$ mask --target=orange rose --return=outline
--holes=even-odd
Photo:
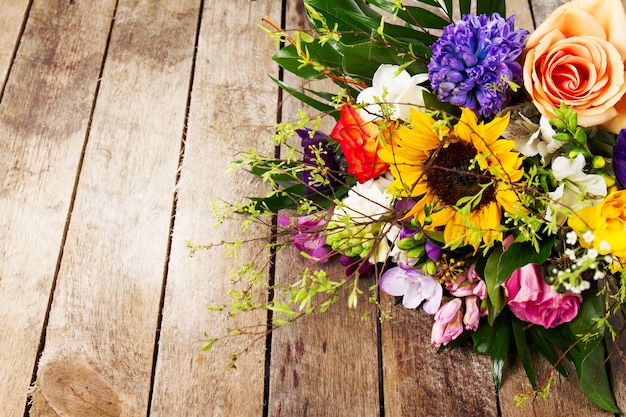
[[[585,126],[601,125],[607,130],[617,134],[622,127],[626,127],[626,82],[625,78],[626,40],[624,33],[626,26],[626,15],[620,0],[574,0],[556,9],[528,38],[524,66],[524,84],[538,110],[548,118],[555,118],[553,109],[563,103],[574,108],[578,116],[579,125]]]

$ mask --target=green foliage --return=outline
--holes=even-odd
[[[491,325],[486,324],[481,325],[472,335],[474,346],[474,352],[481,353],[486,353],[490,355],[492,377],[496,390],[499,390],[502,380],[502,376],[504,365],[510,349],[513,336],[513,330],[511,324],[511,319],[512,315],[505,309],[494,321]]]

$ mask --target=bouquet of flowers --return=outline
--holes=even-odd
[[[626,304],[626,134],[626,37],[626,16],[619,0],[575,0],[560,7],[533,32],[514,28],[514,16],[506,16],[504,0],[479,1],[474,14],[469,0],[417,0],[408,5],[399,0],[304,0],[313,31],[285,31],[267,19],[263,28],[281,44],[273,59],[285,70],[304,80],[303,87],[274,81],[318,114],[299,112],[297,122],[279,124],[273,138],[283,157],[264,156],[252,148],[233,167],[247,169],[267,183],[271,191],[239,203],[220,205],[224,217],[242,215],[244,227],[259,223],[272,228],[271,253],[291,245],[310,261],[310,268],[300,271],[291,283],[279,285],[259,284],[262,268],[249,263],[237,272],[239,278],[255,284],[233,293],[232,312],[263,308],[272,312],[272,327],[288,324],[304,315],[327,309],[341,291],[349,291],[348,304],[353,307],[361,295],[357,281],[371,275],[375,281],[366,297],[377,304],[379,292],[393,296],[406,309],[421,309],[433,317],[432,342],[435,347],[454,347],[468,340],[477,352],[491,354],[493,381],[500,385],[503,361],[510,351],[516,350],[536,394],[547,390],[537,383],[530,351],[536,350],[564,375],[566,360],[575,368],[581,389],[592,402],[606,410],[618,412],[604,365],[609,354],[603,340],[615,340],[624,329],[619,320]],[[323,265],[336,259],[346,266],[345,275],[336,280],[326,274]],[[332,79],[332,92],[309,88],[311,81]],[[258,286],[273,295],[268,301],[253,301]],[[332,119],[333,129],[320,128],[324,119]],[[209,336],[208,348],[219,338]]]

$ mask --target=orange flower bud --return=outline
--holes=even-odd
[[[376,178],[384,173],[388,170],[389,165],[380,160],[377,154],[382,145],[378,138],[380,131],[378,124],[375,122],[366,122],[361,119],[358,109],[351,105],[346,104],[340,108],[340,118],[330,135],[335,140],[339,143],[344,154],[348,165],[348,172],[356,177],[359,183],[363,183],[370,179]]]

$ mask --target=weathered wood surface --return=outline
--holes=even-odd
[[[9,57],[16,51],[14,62],[3,62],[4,70],[11,68],[0,104],[0,171],[2,178],[0,197],[0,321],[0,402],[3,414],[10,416],[23,416],[27,390],[33,374],[49,300],[54,287],[59,259],[63,249],[66,223],[73,200],[74,183],[80,170],[81,155],[87,131],[114,9],[115,1],[70,4],[66,1],[41,1],[33,3],[27,16],[17,10],[6,1],[0,14],[10,27],[22,26],[21,15],[28,18],[23,36],[15,43],[15,30],[0,31],[1,44],[9,46]],[[89,290],[83,287],[82,294],[88,294]],[[81,313],[77,305],[73,311]]]
[[[269,59],[276,45],[255,26],[265,15],[291,29],[307,25],[301,2],[288,0],[285,12],[276,0],[105,0],[97,2],[66,0],[0,0],[0,178],[0,402],[3,416],[313,416],[542,416],[565,415],[608,416],[587,403],[573,382],[556,377],[548,401],[535,400],[518,410],[512,396],[531,391],[521,368],[511,362],[501,391],[496,393],[491,382],[488,358],[476,356],[464,349],[438,354],[430,344],[431,317],[393,307],[388,296],[382,300],[395,317],[378,326],[374,307],[362,302],[357,310],[345,310],[345,299],[324,315],[311,317],[266,338],[251,339],[250,351],[238,360],[236,370],[225,370],[229,353],[246,345],[241,338],[217,345],[209,354],[201,352],[204,331],[219,335],[234,325],[223,313],[206,310],[208,306],[228,303],[229,271],[238,264],[216,247],[191,257],[186,241],[209,245],[236,236],[260,240],[247,254],[263,250],[264,232],[242,234],[235,223],[213,229],[212,201],[222,196],[234,201],[260,186],[249,175],[223,175],[235,154],[251,146],[263,147],[278,117],[292,119],[299,104],[288,98],[279,109],[279,91],[266,75],[278,76],[278,68]],[[529,28],[564,0],[541,0],[525,1],[510,0],[508,10],[518,16],[517,26]],[[297,253],[280,252],[276,265],[277,281],[306,264]],[[626,410],[626,394],[621,361],[613,365],[619,404]],[[262,324],[264,315],[247,319]]]
[[[278,68],[267,58],[274,50],[274,42],[259,34],[256,25],[265,16],[280,22],[281,10],[279,2],[234,0],[205,2],[200,29],[184,155],[177,195],[177,204],[154,389],[151,411],[153,416],[262,416],[264,405],[265,341],[263,337],[252,345],[250,352],[237,361],[237,369],[225,371],[231,351],[242,349],[249,342],[241,339],[218,345],[208,354],[200,351],[203,341],[203,330],[215,335],[224,333],[235,324],[222,313],[207,311],[207,305],[228,305],[228,297],[230,269],[238,265],[239,260],[227,258],[221,248],[213,248],[191,258],[185,244],[189,239],[198,244],[216,244],[223,240],[239,238],[254,239],[255,235],[244,236],[236,223],[213,227],[216,219],[211,209],[213,200],[241,198],[260,185],[240,172],[227,176],[223,175],[235,154],[252,146],[262,148],[276,121],[277,91],[266,75],[278,76]],[[268,241],[264,240],[258,244],[244,247],[241,257],[250,257]],[[258,323],[264,323],[265,315],[257,315],[249,319]]]

